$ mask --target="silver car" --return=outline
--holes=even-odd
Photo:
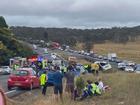
[[[140,64],[137,64],[136,67],[135,71],[136,73],[140,73]]]
[[[13,71],[12,70],[9,66],[1,66],[0,69],[0,74],[6,74],[4,75],[9,74]]]

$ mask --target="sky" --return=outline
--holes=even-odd
[[[139,13],[140,7],[140,0],[0,0],[0,15],[4,16],[7,22],[10,26],[21,26],[42,27],[60,27],[81,28],[99,28],[118,27],[122,27],[126,26],[130,27],[140,25],[140,11]]]

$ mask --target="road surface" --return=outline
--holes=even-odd
[[[10,75],[0,75],[0,85],[4,90],[6,93],[8,91],[7,86],[7,80],[9,76]]]

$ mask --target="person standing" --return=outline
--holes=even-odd
[[[66,90],[69,94],[70,92],[71,99],[74,99],[74,81],[75,75],[74,71],[69,68],[67,73],[65,74],[66,80]]]
[[[58,101],[58,93],[60,95],[60,99],[63,103],[63,86],[62,82],[63,76],[62,72],[61,72],[59,67],[55,66],[54,69],[55,69],[55,73],[53,75],[54,82],[53,80],[54,86],[54,93],[56,101]]]
[[[47,75],[45,70],[41,75],[40,78],[40,83],[42,90],[42,94],[45,95],[46,95],[47,83],[47,78],[48,80]]]
[[[92,72],[96,75],[98,76],[99,72],[99,65],[96,63],[92,63],[91,66]]]

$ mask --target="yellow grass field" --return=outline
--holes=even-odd
[[[117,53],[118,57],[123,59],[135,61],[135,62],[140,63],[140,42],[130,42],[126,44],[107,43],[103,44],[98,44],[94,45],[94,47],[93,51],[97,52],[99,54],[105,55],[109,53]]]

